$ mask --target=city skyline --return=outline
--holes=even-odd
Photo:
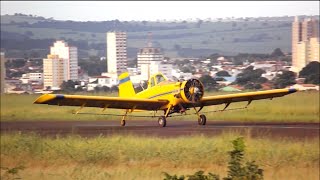
[[[232,17],[236,18],[247,17],[260,17],[310,15],[319,15],[319,1],[100,1],[91,2],[87,1],[14,1],[1,1],[1,15],[18,13],[29,14],[51,18],[58,20],[91,21],[104,21],[117,19],[121,21],[137,20],[140,21],[146,20],[150,21],[163,20],[183,20],[192,19],[223,18]]]

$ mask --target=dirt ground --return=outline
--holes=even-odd
[[[120,121],[31,121],[1,122],[1,133],[6,133],[20,131],[24,133],[27,132],[35,132],[45,136],[54,136],[58,134],[62,136],[72,134],[77,134],[86,137],[91,137],[99,135],[103,135],[105,136],[117,134],[128,134],[142,136],[173,137],[195,135],[215,136],[228,131],[241,133],[255,137],[291,138],[298,139],[315,138],[319,137],[320,123],[288,123],[244,122],[214,121],[207,121],[207,125],[203,126],[198,125],[196,121],[183,121],[179,120],[167,121],[167,127],[162,128],[158,126],[157,119],[151,119],[149,120],[128,120],[125,127],[120,127]]]

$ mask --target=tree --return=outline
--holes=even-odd
[[[192,73],[193,68],[194,69],[191,65],[191,67],[184,66],[180,68],[181,71],[185,73]]]
[[[118,87],[116,86],[112,86],[110,89],[111,92],[118,92]]]
[[[266,71],[259,69],[254,70],[253,66],[250,66],[245,69],[244,70],[243,72],[238,74],[235,83],[243,86],[247,89],[260,89],[262,88],[261,84],[266,82],[269,81],[265,78],[260,76]]]
[[[250,66],[243,70],[243,72],[238,74],[236,79],[235,83],[243,86],[247,89],[259,89],[261,88],[261,84],[266,82],[269,81],[265,78],[260,76],[265,73],[265,71],[261,69],[255,69],[255,71],[253,66]]]
[[[274,49],[275,50],[271,53],[271,57],[280,57],[284,56],[284,54],[281,50],[280,48],[278,48]]]
[[[290,71],[282,71],[282,74],[278,74],[273,80],[274,88],[284,88],[291,85],[296,84],[295,79],[296,74],[294,72]]]
[[[320,67],[320,63],[316,61],[312,61],[299,72],[299,77],[301,78],[305,78],[305,83],[318,84],[320,84],[320,79],[319,81],[320,75],[320,70],[319,72]]]
[[[224,71],[220,71],[216,73],[216,76],[220,76],[229,77],[231,76],[228,72],[223,70]]]
[[[217,85],[217,82],[209,75],[204,75],[198,79],[202,82],[202,83],[204,86],[205,90],[207,90],[207,91],[215,89]]]
[[[130,60],[126,61],[128,62],[128,67],[137,67],[137,58],[132,59],[134,60]]]
[[[63,81],[62,85],[60,86],[62,91],[69,93],[75,92],[76,90],[75,85],[79,84],[78,83],[74,81],[70,80],[66,81]]]
[[[87,72],[89,76],[96,76],[101,75],[101,73],[106,71],[107,67],[107,60],[101,60],[97,57],[91,56],[89,60],[81,59],[79,59],[78,63],[81,68]]]
[[[94,91],[99,92],[109,92],[110,90],[111,89],[107,86],[96,86],[94,89]]]

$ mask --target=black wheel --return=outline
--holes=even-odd
[[[121,126],[125,126],[126,125],[126,121],[125,120],[121,120],[121,124],[120,122]]]
[[[201,125],[205,125],[206,123],[206,116],[204,115],[202,113],[198,119],[198,124]]]
[[[160,116],[158,119],[158,123],[160,127],[165,127],[166,125],[166,117],[164,116]]]

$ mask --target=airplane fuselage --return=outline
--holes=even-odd
[[[181,86],[182,82],[176,82],[164,81],[164,82],[149,88],[136,94],[135,97],[139,98],[154,99],[162,99],[169,100],[171,104],[171,105],[175,106],[178,104],[183,102],[183,100],[177,96],[183,89]],[[169,104],[162,108],[160,109],[165,109],[169,107],[170,104]]]

